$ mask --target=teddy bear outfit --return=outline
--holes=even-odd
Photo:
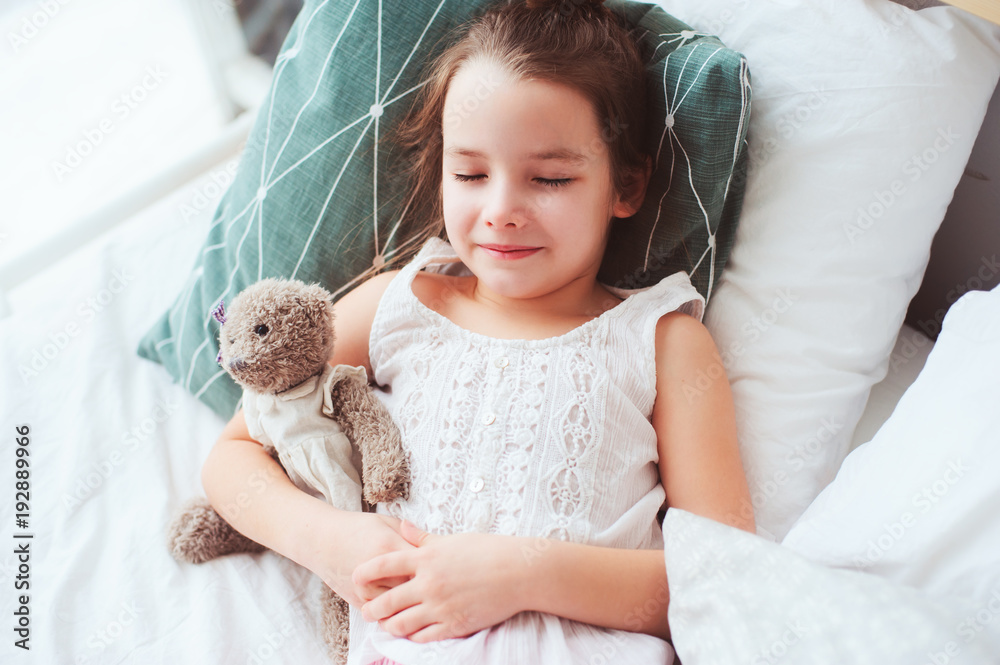
[[[391,387],[382,397],[402,434],[411,469],[410,499],[379,505],[377,511],[408,520],[434,534],[477,532],[555,539],[600,546],[636,549],[663,549],[662,533],[656,517],[666,497],[659,479],[657,437],[650,420],[655,394],[655,327],[661,315],[677,310],[701,319],[705,301],[681,271],[644,290],[608,289],[626,300],[564,335],[538,340],[497,339],[462,328],[420,302],[410,287],[417,272],[425,267],[461,263],[450,244],[432,238],[388,286],[378,306],[370,335],[370,361],[377,385]],[[586,663],[602,652],[614,663],[673,663],[672,645],[654,636],[602,628],[539,612],[524,612],[465,638],[421,644],[392,637],[351,607],[349,665],[368,665],[384,657],[403,665],[435,663],[475,663],[484,665]]]
[[[330,416],[334,413],[330,390],[336,382],[358,376],[362,382],[367,383],[366,368],[340,365],[334,368],[326,363],[324,371],[289,389],[277,394],[260,393],[244,387],[243,408],[248,430],[252,439],[276,449],[281,463],[289,477],[298,488],[343,510],[362,511],[362,491],[359,470],[361,466],[359,457],[339,425]]]

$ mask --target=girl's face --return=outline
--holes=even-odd
[[[633,215],[635,208],[619,199],[613,189],[608,154],[593,107],[581,93],[567,86],[540,80],[515,80],[492,65],[472,63],[461,68],[453,78],[446,97],[443,115],[443,212],[448,237],[461,260],[478,277],[480,287],[507,298],[535,298],[556,292],[570,284],[594,284],[602,260],[610,218]]]

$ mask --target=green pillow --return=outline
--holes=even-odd
[[[278,55],[271,89],[260,110],[232,185],[220,201],[195,268],[175,302],[139,343],[139,355],[162,364],[179,382],[223,417],[232,417],[242,392],[216,362],[218,324],[210,313],[220,299],[228,300],[251,283],[267,277],[283,277],[321,283],[338,297],[382,268],[400,267],[400,258],[414,247],[420,220],[405,216],[406,185],[399,154],[376,143],[407,112],[425,63],[446,46],[452,30],[493,4],[493,0],[397,2],[379,15],[379,3],[307,0]],[[688,271],[697,290],[707,296],[720,275],[731,246],[742,199],[747,157],[746,136],[750,90],[746,60],[711,36],[697,33],[654,5],[622,1],[607,3],[638,28],[651,58],[648,69],[653,93],[648,146],[657,163],[643,208],[632,218],[616,221],[599,279],[606,284],[627,288],[646,287],[679,270]]]

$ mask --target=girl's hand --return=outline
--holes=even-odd
[[[406,637],[418,643],[466,636],[505,620],[523,609],[521,586],[526,578],[515,570],[519,555],[518,538],[485,534],[432,535],[403,520],[400,534],[417,549],[402,550],[376,557],[356,568],[353,578],[361,596],[369,601],[362,606],[363,615],[367,621],[378,621],[383,629],[396,637]],[[409,580],[396,585],[400,577]]]
[[[300,562],[320,576],[323,581],[353,606],[360,608],[366,599],[361,597],[360,591],[352,581],[352,575],[358,566],[376,557],[415,548],[400,535],[400,521],[393,517],[372,513],[341,511],[326,504],[321,504],[320,513],[311,519],[307,519],[307,528],[303,534],[303,552]],[[387,590],[407,579],[385,576],[372,588],[380,592]]]

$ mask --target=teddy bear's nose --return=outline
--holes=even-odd
[[[246,369],[247,365],[242,359],[233,359],[229,364],[230,370],[237,372]]]

